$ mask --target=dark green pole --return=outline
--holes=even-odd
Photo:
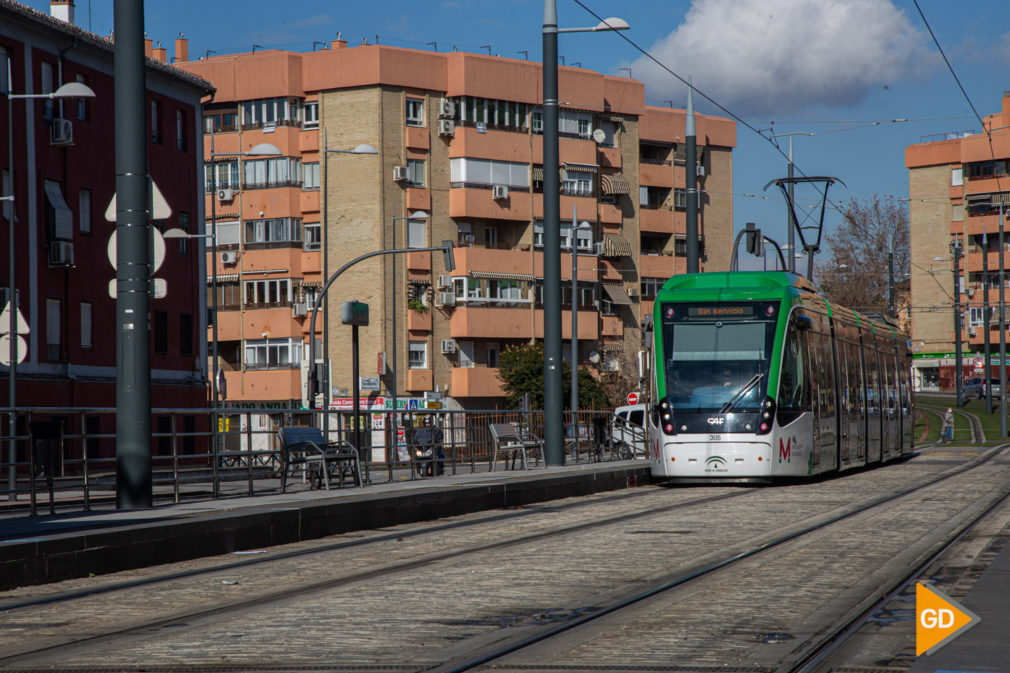
[[[558,110],[557,15],[555,0],[545,0],[542,31],[543,49],[543,168],[544,172],[543,189],[544,214],[543,221],[543,254],[544,394],[544,419],[545,461],[548,466],[564,465],[563,434],[562,338],[560,231],[560,210]]]
[[[116,306],[117,352],[116,417],[117,507],[123,509],[152,507],[150,352],[150,254],[148,214],[147,131],[144,37],[144,5],[142,0],[114,0],[115,151],[116,173],[117,300]]]
[[[953,288],[954,304],[955,359],[955,385],[956,405],[960,406],[962,401],[962,386],[963,382],[962,363],[962,351],[961,330],[960,281],[959,258],[961,253],[959,244],[956,238],[951,246],[951,253],[953,261],[954,289]]]

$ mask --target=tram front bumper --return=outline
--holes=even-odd
[[[661,455],[652,457],[653,471],[654,476],[717,478],[768,477],[773,475],[771,442],[754,441],[754,436],[750,435],[735,439],[731,436],[725,436],[717,442],[703,437],[694,438],[684,437],[663,443]]]

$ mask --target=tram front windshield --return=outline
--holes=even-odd
[[[684,303],[664,302],[661,307],[663,356],[667,399],[676,412],[692,413],[758,412],[766,394],[769,364],[779,308],[778,302],[700,303]]]

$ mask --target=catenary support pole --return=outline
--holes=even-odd
[[[984,345],[984,382],[986,406],[986,413],[991,415],[992,411],[991,379],[992,381],[991,360],[990,327],[991,323],[989,293],[990,282],[988,270],[988,242],[986,233],[983,229],[982,240],[983,251],[982,255],[983,269],[982,277],[983,281],[983,327],[984,333],[983,337]]]
[[[953,291],[954,301],[955,360],[955,383],[956,403],[959,407],[962,403],[963,372],[962,367],[962,343],[961,338],[960,271],[959,267],[960,247],[956,235],[951,248],[951,252],[953,263],[953,269],[954,287]]]
[[[691,273],[696,273],[700,271],[698,236],[699,232],[698,221],[697,159],[697,149],[692,80],[689,76],[688,82],[687,107],[685,125],[685,134],[686,168],[685,173],[686,195],[686,272]]]
[[[543,286],[544,362],[544,419],[545,463],[549,466],[564,465],[562,368],[560,222],[558,111],[557,13],[555,0],[545,0],[542,31],[543,51],[543,167],[544,171],[543,190],[544,213],[543,220],[543,262],[544,282]]]
[[[999,232],[998,236],[999,250],[999,322],[1000,344],[999,348],[1000,376],[1000,426],[1001,438],[1007,438],[1007,384],[1006,355],[1005,284],[1004,247],[1004,206],[1001,200],[999,207]]]
[[[117,478],[116,483],[117,507],[121,509],[152,507],[150,348],[150,240],[148,204],[146,85],[144,41],[144,4],[142,0],[114,0],[114,23],[116,39],[114,44],[116,197],[117,272],[116,330],[117,338],[116,435]]]

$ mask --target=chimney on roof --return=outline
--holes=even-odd
[[[161,42],[159,42],[157,47],[153,49],[153,57],[154,59],[163,63],[167,63],[167,49],[163,47]]]
[[[144,40],[145,50],[145,56],[149,58],[153,58],[153,39],[147,38],[146,35]]]
[[[74,25],[74,13],[75,9],[73,0],[50,0],[50,13],[52,17],[59,20]]]
[[[175,63],[188,62],[188,40],[184,37],[183,33],[180,33],[178,38],[175,39]]]

